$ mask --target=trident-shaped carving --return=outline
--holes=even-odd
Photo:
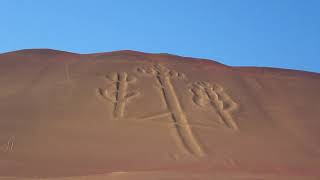
[[[125,72],[121,72],[119,73],[112,73],[106,76],[107,79],[112,82],[113,86],[109,89],[103,89],[99,88],[99,94],[106,99],[110,101],[114,104],[114,117],[117,118],[121,118],[124,116],[124,112],[126,104],[130,99],[134,98],[140,94],[137,92],[127,92],[128,86],[130,83],[134,83],[137,79],[133,76],[129,75]]]

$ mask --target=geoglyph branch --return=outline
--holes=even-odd
[[[196,139],[192,131],[191,127],[183,110],[180,103],[175,90],[173,86],[172,79],[173,78],[181,79],[185,78],[185,74],[171,70],[160,64],[157,64],[150,67],[143,68],[139,68],[136,70],[140,73],[152,76],[156,78],[156,80],[160,86],[159,87],[161,94],[165,101],[168,109],[171,115],[176,133],[180,140],[180,144],[182,144],[185,149],[189,153],[196,156],[204,156],[205,154],[202,148],[199,143]]]
[[[13,151],[15,139],[15,136],[11,136],[8,140],[6,144],[3,145],[0,149],[1,150],[6,153],[11,152]]]
[[[109,90],[108,88],[104,89],[99,88],[99,94],[104,98],[110,101],[114,104],[114,117],[119,118],[123,117],[125,108],[127,102],[134,98],[138,96],[140,94],[137,92],[126,92],[128,91],[128,87],[130,83],[134,83],[137,79],[133,76],[129,75],[125,72],[119,72],[121,73],[116,72],[118,73],[112,73],[106,76],[106,77],[113,85]]]
[[[192,86],[191,90],[193,94],[193,99],[194,103],[202,107],[212,106],[212,107],[216,109],[218,113],[222,120],[222,123],[226,124],[229,128],[236,130],[240,129],[239,128],[237,124],[233,119],[231,115],[231,113],[237,109],[238,105],[231,99],[229,95],[226,94],[222,87],[216,84],[211,84],[207,82],[197,82],[192,85]]]

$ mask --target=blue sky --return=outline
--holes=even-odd
[[[259,66],[278,67],[320,72],[320,0],[314,0],[0,0],[0,53],[21,49],[38,48],[49,48],[80,53],[92,53],[127,49],[155,53],[166,53],[217,60],[228,65],[241,66]]]

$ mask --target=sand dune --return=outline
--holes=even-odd
[[[0,54],[0,179],[34,180],[45,179],[51,180],[110,179],[122,180],[133,179],[141,180],[146,179],[217,179],[221,180],[268,179],[320,179],[320,94],[320,74],[300,71],[269,68],[241,67],[231,67],[213,61],[175,56],[167,54],[150,54],[131,51],[122,51],[92,54],[77,54],[59,51],[40,49],[18,51]]]

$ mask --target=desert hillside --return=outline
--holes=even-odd
[[[217,179],[221,180],[286,179],[320,179],[320,74],[300,71],[269,68],[241,67],[227,66],[214,61],[183,57],[166,54],[152,54],[130,51],[90,54],[77,54],[52,50],[19,50],[18,51],[0,54],[0,180],[10,179],[25,180],[55,179],[60,180],[127,180],[131,179],[142,180],[146,179],[185,180],[191,179],[208,180]]]

